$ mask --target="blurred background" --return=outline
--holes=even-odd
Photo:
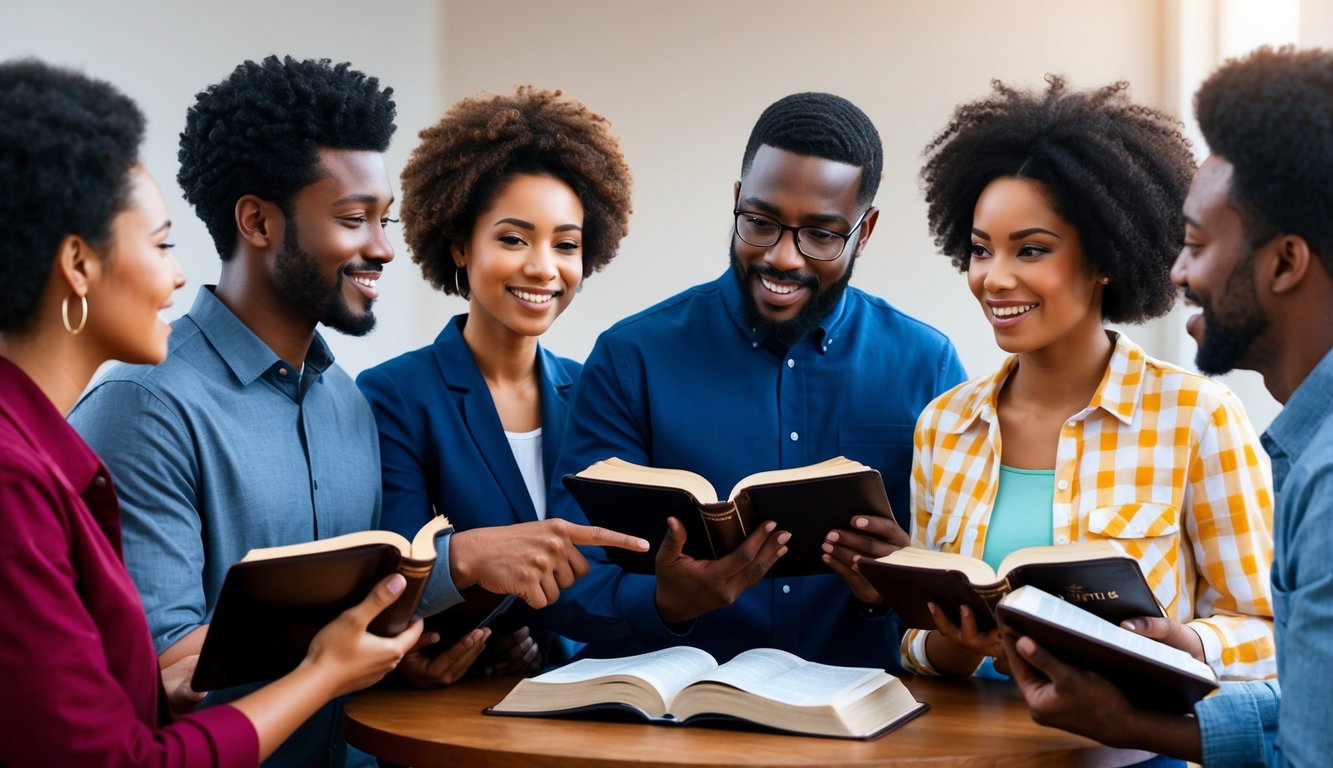
[[[601,331],[617,320],[699,282],[716,278],[727,266],[732,188],[750,129],[764,107],[790,92],[823,89],[849,98],[873,118],[885,143],[885,173],[876,203],[883,213],[852,281],[951,336],[972,376],[991,371],[1004,358],[961,276],[930,242],[917,177],[923,149],[958,104],[988,94],[992,78],[1039,88],[1046,73],[1062,73],[1079,89],[1127,79],[1134,99],[1180,116],[1203,157],[1191,110],[1191,93],[1216,64],[1265,43],[1333,47],[1333,0],[891,0],[627,2],[623,0],[281,0],[0,1],[0,59],[30,54],[110,80],[138,101],[150,120],[145,159],[167,197],[175,224],[173,239],[190,283],[177,297],[173,312],[186,312],[199,285],[216,282],[220,264],[204,228],[184,201],[175,182],[177,136],[196,91],[224,78],[241,60],[275,54],[346,61],[395,88],[399,128],[386,159],[394,182],[422,129],[436,121],[452,102],[482,89],[507,93],[518,83],[563,89],[610,118],[635,176],[634,217],[618,257],[587,286],[542,342],[555,352],[582,360]],[[382,278],[377,330],[360,340],[325,332],[340,362],[351,374],[429,341],[466,303],[433,291],[422,279],[396,229],[391,232],[398,257]],[[1179,309],[1167,318],[1127,331],[1154,355],[1190,367],[1194,351]],[[1243,398],[1257,429],[1264,429],[1278,409],[1256,375],[1241,372],[1224,378]]]

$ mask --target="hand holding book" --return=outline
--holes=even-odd
[[[690,621],[706,613],[729,606],[747,589],[762,580],[773,564],[786,554],[790,533],[777,530],[776,524],[771,521],[766,522],[751,533],[730,553],[717,559],[696,559],[684,554],[688,534],[680,520],[672,517],[667,520],[667,534],[656,556],[656,580],[655,605],[662,620],[668,624],[678,624]]]

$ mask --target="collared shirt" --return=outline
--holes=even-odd
[[[70,413],[70,421],[105,459],[121,491],[126,562],[143,599],[155,647],[159,654],[197,627],[208,622],[228,567],[254,548],[293,544],[378,527],[381,493],[378,446],[372,412],[350,378],[335,363],[325,341],[316,333],[301,371],[279,357],[204,286],[189,313],[174,323],[167,360],[157,366],[118,366],[94,386]],[[336,702],[314,717],[275,755],[274,764],[339,761],[343,745]],[[213,693],[205,703],[233,700],[251,687]]]
[[[39,388],[15,365],[0,357],[0,569],[0,681],[0,765],[120,766],[141,765],[254,765],[258,759],[259,741],[252,723],[239,711],[226,705],[199,712],[163,726],[157,665],[141,604],[120,557],[119,511],[110,475],[93,452],[69,426]]]
[[[906,512],[912,425],[924,404],[965,376],[952,344],[939,332],[852,287],[818,327],[784,354],[763,345],[740,314],[740,287],[730,271],[713,282],[697,286],[617,324],[600,336],[579,380],[568,433],[554,474],[557,478],[614,455],[635,463],[695,471],[724,493],[742,477],[761,470],[802,466],[843,454],[879,470],[895,511]],[[892,621],[864,616],[846,583],[836,574],[765,579],[744,592],[731,606],[700,616],[685,633],[674,632],[663,624],[654,605],[654,576],[622,573],[597,550],[593,572],[563,592],[554,606],[568,635],[597,644],[588,653],[623,654],[681,643],[701,647],[723,660],[751,647],[776,647],[825,663],[897,668],[896,634]],[[583,523],[586,519],[566,491],[553,489],[550,514]]]
[[[1236,397],[1220,383],[1151,358],[1123,334],[1118,334],[1108,368],[1089,405],[1062,425],[1057,448],[1052,523],[1055,544],[1107,539],[1139,563],[1167,617],[1190,624],[1202,639],[1207,661],[1222,678],[1262,678],[1276,674],[1268,569],[1273,553],[1271,485],[1254,432]],[[982,557],[996,491],[1002,440],[995,408],[1001,387],[1018,362],[1011,356],[996,374],[973,380],[943,395],[925,409],[917,426],[912,481],[912,537],[916,546]],[[904,635],[904,662],[918,671],[929,671],[922,654],[922,631],[912,630]]]
[[[1206,765],[1323,765],[1333,753],[1333,696],[1333,587],[1333,445],[1333,351],[1329,352],[1295,391],[1262,439],[1272,459],[1277,495],[1275,515],[1275,557],[1272,574],[1280,688],[1253,684],[1232,687],[1195,705],[1200,731]]]

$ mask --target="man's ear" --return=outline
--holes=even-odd
[[[1316,257],[1306,240],[1300,235],[1283,234],[1270,243],[1273,253],[1271,264],[1271,274],[1267,276],[1271,281],[1272,293],[1281,294],[1292,292],[1302,284]]]
[[[733,198],[734,208],[739,208],[739,194],[741,187],[741,181],[735,181],[733,192]]]
[[[285,223],[285,217],[277,205],[253,195],[245,195],[238,199],[234,209],[235,221],[240,239],[256,249],[265,250],[280,240]]]
[[[879,212],[878,208],[872,206],[867,213],[858,232],[858,236],[856,248],[853,258],[859,257],[864,247],[868,241],[877,223]]]

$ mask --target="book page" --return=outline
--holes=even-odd
[[[1216,679],[1210,666],[1181,650],[1122,628],[1048,593],[1030,586],[1023,586],[1001,599],[1000,604],[1028,615],[1046,619],[1080,635],[1099,640],[1144,658],[1155,660],[1206,679]]]
[[[357,547],[386,545],[397,549],[404,557],[408,557],[411,550],[411,544],[402,536],[396,532],[384,530],[370,530],[344,534],[339,536],[291,545],[252,549],[242,558],[241,562],[247,562],[352,549]]]
[[[582,682],[610,676],[628,676],[642,679],[657,691],[663,702],[669,702],[677,691],[717,666],[715,659],[705,651],[687,646],[678,646],[653,652],[621,658],[599,659],[583,659],[532,678],[529,682],[559,684]]]
[[[761,697],[797,706],[804,706],[828,703],[845,691],[855,688],[884,672],[878,669],[830,666],[806,661],[792,654],[777,649],[761,648],[743,652],[725,664],[699,678],[695,682],[711,681],[729,685]]]
[[[411,545],[411,558],[423,562],[435,563],[436,558],[436,550],[435,541],[438,535],[450,525],[448,518],[441,515],[437,515],[424,525],[413,538]]]
[[[741,478],[732,489],[728,498],[733,500],[743,488],[754,486],[772,484],[855,473],[867,469],[865,464],[839,456],[815,464],[798,467],[763,471]]]
[[[1007,575],[1011,570],[1026,565],[1034,564],[1074,562],[1126,556],[1114,544],[1106,540],[1100,540],[1072,544],[1021,548],[1012,552],[1002,560],[995,572],[1000,576]]]
[[[577,473],[577,477],[636,485],[655,486],[680,489],[690,493],[698,503],[714,503],[718,501],[717,493],[707,479],[696,473],[686,470],[643,466],[614,457],[595,463],[584,470]]]
[[[883,557],[877,558],[878,561],[890,564],[943,571],[952,570],[962,572],[973,585],[987,586],[999,581],[999,576],[984,561],[962,554],[929,550],[914,546],[903,548]]]

